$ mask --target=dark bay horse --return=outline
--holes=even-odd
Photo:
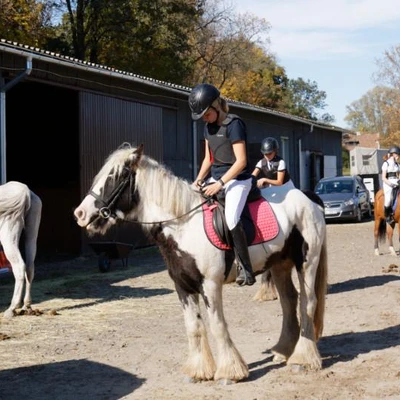
[[[394,217],[394,222],[391,224],[387,224],[384,209],[384,193],[382,188],[375,194],[374,213],[374,249],[375,255],[380,256],[379,247],[379,243],[383,243],[388,240],[390,254],[395,256],[397,255],[393,245],[393,237],[395,225],[397,223],[399,227],[399,236],[400,234],[400,209],[399,204],[400,196],[400,190],[397,191],[395,206],[397,203],[397,206],[393,215]]]
[[[235,281],[236,268],[231,268],[234,261],[233,250],[222,250],[213,245],[204,230],[202,205],[205,199],[187,181],[176,176],[164,166],[143,153],[143,146],[135,147],[125,144],[111,154],[94,179],[91,189],[74,212],[77,223],[89,234],[105,234],[112,225],[125,220],[140,224],[158,246],[162,255],[182,306],[188,342],[188,356],[183,371],[192,381],[217,380],[224,383],[241,381],[249,376],[249,369],[232,339],[224,313],[222,292],[223,284]],[[279,228],[273,239],[248,247],[254,272],[270,270],[279,295],[282,311],[281,333],[277,343],[271,350],[276,360],[298,365],[311,369],[321,369],[322,362],[317,343],[322,334],[324,319],[327,284],[327,259],[326,226],[322,210],[299,189],[280,187],[261,192],[273,211]],[[206,321],[215,340],[216,358],[212,353],[207,333]],[[292,273],[296,270],[300,288],[298,293],[292,279]],[[208,318],[204,318],[199,303],[202,298]]]

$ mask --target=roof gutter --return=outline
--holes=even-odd
[[[6,157],[6,92],[23,79],[31,73],[32,69],[32,57],[27,55],[26,62],[26,69],[5,85],[0,87],[0,140],[1,178],[1,184],[5,184],[7,180],[6,171],[6,166],[7,162]],[[0,81],[0,84],[4,83]]]
[[[47,51],[43,51],[43,54],[38,54],[39,49],[29,48],[15,48],[15,44],[6,45],[3,39],[0,42],[0,51],[4,51],[13,54],[19,55],[23,57],[30,55],[33,59],[60,65],[68,65],[74,68],[88,72],[93,72],[112,77],[122,79],[128,79],[138,83],[144,84],[158,88],[162,88],[180,95],[189,95],[190,89],[181,85],[173,84],[144,77],[125,71],[109,68],[101,65],[95,64],[74,58],[60,55]],[[261,107],[233,100],[227,99],[230,105],[244,109],[261,112],[302,123],[309,125],[311,121],[303,118],[280,112],[276,110],[271,110]],[[331,125],[326,125],[317,121],[312,121],[315,126],[332,131],[345,132],[353,132],[349,130]]]
[[[180,89],[173,87],[178,85],[170,84],[152,79],[147,79],[143,77],[135,76],[135,74],[120,70],[110,70],[99,65],[72,58],[65,57],[61,59],[56,57],[56,55],[49,52],[46,52],[49,54],[42,55],[32,52],[32,50],[21,50],[13,48],[3,44],[0,44],[0,51],[4,51],[8,53],[19,55],[23,57],[27,57],[27,52],[32,59],[39,60],[45,62],[62,65],[68,65],[74,68],[88,72],[95,72],[103,75],[110,76],[121,79],[128,79],[138,83],[142,83],[148,85],[158,88],[163,88],[181,95],[186,93],[184,90],[187,90],[187,95],[189,95],[189,88],[184,88],[180,86]]]

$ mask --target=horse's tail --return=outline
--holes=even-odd
[[[316,308],[314,316],[314,331],[316,342],[322,335],[324,324],[325,304],[325,300],[327,292],[328,266],[327,248],[326,239],[326,233],[324,239],[321,249],[319,262],[316,274],[315,285],[315,292],[317,300]]]
[[[24,217],[29,208],[31,204],[30,191],[27,185],[19,182],[10,181],[3,186],[2,187],[4,190],[1,195],[0,202],[0,217],[3,218],[10,217],[14,219],[17,219],[21,217]]]
[[[378,228],[378,240],[380,243],[384,243],[386,239],[386,221],[384,218],[380,220]]]

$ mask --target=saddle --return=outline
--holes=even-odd
[[[241,221],[247,238],[247,242],[249,246],[269,241],[275,238],[279,231],[279,226],[275,215],[268,201],[262,197],[259,189],[255,187],[250,192],[245,206],[241,215]],[[202,206],[204,227],[207,237],[214,246],[222,250],[231,250],[233,246],[231,235],[226,223],[225,216],[225,198],[219,194],[216,198],[212,198]]]

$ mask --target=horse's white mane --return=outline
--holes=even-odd
[[[189,182],[176,176],[165,166],[148,156],[142,155],[136,170],[136,189],[140,195],[142,206],[150,201],[174,216],[180,216],[188,212],[195,205],[200,203],[200,195],[192,189]],[[107,177],[114,179],[121,173],[127,162],[135,164],[135,152],[136,148],[128,144],[125,144],[110,155],[94,180],[93,186],[100,181],[104,184]]]

